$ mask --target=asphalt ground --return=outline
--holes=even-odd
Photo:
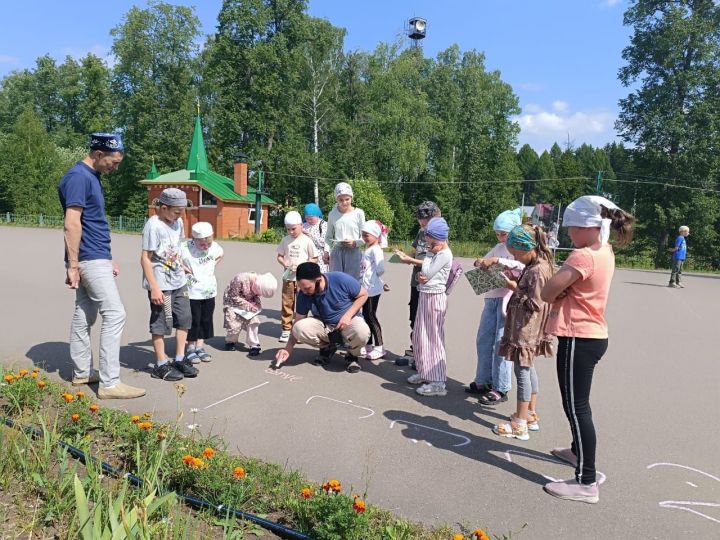
[[[617,270],[609,304],[610,348],[596,369],[591,400],[598,437],[597,465],[606,477],[596,505],[557,500],[542,492],[545,481],[572,477],[573,469],[552,458],[549,449],[570,444],[569,428],[562,412],[553,359],[538,359],[540,429],[526,442],[496,437],[490,429],[514,410],[514,397],[494,408],[483,408],[462,390],[475,374],[475,335],[483,303],[464,278],[450,296],[446,328],[449,394],[445,397],[419,397],[405,380],[411,371],[392,362],[409,344],[408,308],[410,268],[388,263],[385,280],[392,288],[380,301],[379,316],[390,355],[384,360],[363,363],[363,372],[348,375],[339,357],[326,370],[310,364],[316,353],[301,345],[278,372],[268,369],[278,347],[280,296],[263,302],[267,320],[260,328],[263,353],[252,360],[242,351],[223,351],[221,297],[215,312],[216,337],[207,343],[214,362],[201,365],[199,378],[186,380],[187,393],[178,401],[174,384],[150,378],[149,369],[154,359],[148,331],[149,308],[146,293],[141,287],[140,236],[115,234],[112,253],[121,270],[117,283],[128,314],[121,352],[123,382],[147,388],[147,396],[138,400],[102,402],[131,412],[155,411],[156,416],[172,421],[181,411],[183,428],[195,423],[203,433],[222,435],[230,450],[300,469],[318,483],[336,477],[353,492],[367,492],[367,500],[415,520],[481,526],[497,534],[520,531],[516,538],[592,539],[597,538],[720,538],[720,442],[716,406],[720,393],[717,305],[720,291],[720,275],[689,275],[684,278],[686,289],[669,289],[667,272]],[[8,257],[1,266],[0,361],[7,365],[38,365],[59,379],[69,381],[71,372],[67,341],[75,294],[64,285],[63,242],[61,230],[0,227],[0,242]],[[217,271],[220,291],[238,271],[281,272],[275,260],[275,246],[224,241],[225,256]],[[97,352],[98,322],[92,339]]]

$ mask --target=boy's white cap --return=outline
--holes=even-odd
[[[285,225],[297,225],[302,224],[302,218],[299,213],[300,212],[294,211],[290,211],[285,215],[284,222]]]
[[[192,226],[191,231],[192,238],[200,239],[209,237],[213,235],[213,228],[211,224],[207,222],[197,222]]]

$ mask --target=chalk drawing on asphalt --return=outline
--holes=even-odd
[[[666,500],[658,503],[661,508],[675,509],[685,511],[693,514],[713,522],[720,524],[720,519],[705,514],[702,510],[707,511],[707,509],[720,508],[720,502],[693,501],[671,500]],[[711,474],[693,467],[672,463],[661,462],[652,464],[647,466],[648,470],[658,467],[669,467],[678,468],[693,472],[720,483],[720,478]],[[692,487],[697,488],[698,486],[691,482],[684,482]]]
[[[459,434],[444,430],[417,423],[404,420],[393,420],[390,424],[390,429],[392,429],[396,423],[400,423],[408,425],[412,425],[417,427],[426,429],[437,432],[443,433],[451,436],[456,437],[463,441],[458,444],[451,445],[454,447],[464,446],[470,443],[470,439],[469,438]],[[427,442],[428,446],[432,446],[433,445]],[[414,442],[418,442],[414,439],[410,439]]]
[[[369,418],[375,414],[375,412],[373,409],[354,404],[351,400],[343,401],[328,397],[318,395],[314,395],[306,400],[306,405],[310,403],[310,401],[316,398],[318,399],[322,399],[348,406],[354,407],[370,412],[367,414],[358,418],[359,419]]]
[[[204,410],[207,410],[219,404],[246,393],[259,388],[268,384],[269,384],[269,380],[265,382],[260,384],[232,395],[216,402],[205,407]]]

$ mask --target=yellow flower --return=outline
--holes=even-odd
[[[150,422],[141,422],[137,424],[138,428],[145,431],[150,430],[153,426],[154,425]]]
[[[478,527],[473,533],[475,540],[490,540],[490,539],[486,532]]]
[[[33,371],[30,376],[30,377],[34,379],[38,378],[39,374],[39,372],[35,371]]]
[[[214,449],[207,447],[209,448],[205,448],[202,455],[208,459],[210,459],[214,457],[215,453]]]
[[[308,499],[312,497],[312,492],[311,488],[307,487],[306,487],[302,489],[300,493],[301,495],[304,499]]]
[[[237,479],[241,479],[241,478],[245,477],[246,473],[244,468],[239,466],[238,466],[233,469],[233,477]]]
[[[98,411],[99,407],[97,404],[91,404],[89,407],[89,409],[91,413],[95,413]]]
[[[138,424],[141,421],[140,416],[136,415],[133,415],[131,418],[132,423]]]
[[[455,533],[453,536],[453,540],[464,540],[465,537],[464,536],[462,533]]]
[[[341,483],[338,480],[332,479],[323,484],[323,490],[329,493],[340,493],[342,489]]]
[[[76,394],[77,399],[81,399],[85,397],[85,393],[82,391],[78,391]]]
[[[41,380],[42,381],[38,381],[37,385],[39,389],[43,389],[45,388],[47,384],[46,382]]]
[[[200,468],[205,468],[206,466],[205,462],[202,459],[193,457],[192,464],[191,462],[191,467],[195,469]]]
[[[23,377],[29,374],[29,371],[26,369],[22,369],[19,371],[19,375],[22,377]]]
[[[74,422],[76,422],[80,419],[80,415],[78,414],[72,414],[71,416],[71,420]]]
[[[74,397],[73,395],[68,393],[64,393],[62,396],[63,399],[68,403],[74,401]]]
[[[10,374],[4,376],[4,380],[9,384],[13,382],[15,378],[14,375]]]
[[[157,434],[157,440],[160,441],[164,440],[168,436],[164,433],[166,432],[159,431]]]

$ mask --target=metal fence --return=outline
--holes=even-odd
[[[30,215],[8,213],[0,214],[0,224],[36,227],[53,228],[62,228],[64,223],[64,216]],[[121,216],[118,217],[106,216],[111,230],[126,232],[142,232],[145,223],[147,218],[132,218]]]

